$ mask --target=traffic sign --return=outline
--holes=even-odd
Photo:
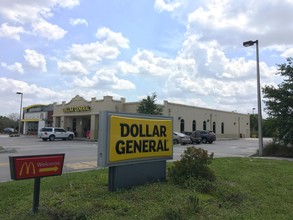
[[[9,158],[11,175],[11,179],[16,180],[34,178],[61,175],[62,173],[64,161],[65,154],[52,154],[50,155],[41,155],[19,156],[10,156]]]

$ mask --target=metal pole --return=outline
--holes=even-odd
[[[39,212],[38,211],[39,204],[40,190],[40,178],[38,177],[39,178],[35,178],[34,183],[34,188],[33,201],[33,205],[32,209],[33,213]]]
[[[22,107],[23,93],[19,92],[18,92],[15,94],[20,94],[21,96],[20,112],[19,121],[18,135],[20,136],[21,123],[22,115]]]
[[[259,146],[259,156],[262,156],[263,147],[263,143],[262,126],[262,116],[261,99],[261,95],[260,82],[260,78],[259,61],[259,49],[258,40],[255,41],[256,45],[256,49],[257,67],[257,87],[258,105],[258,128]]]

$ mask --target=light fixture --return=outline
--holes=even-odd
[[[22,113],[22,107],[23,93],[19,92],[16,92],[16,94],[21,95],[20,110],[19,122],[18,131],[18,135],[20,136],[21,123]]]
[[[256,44],[256,55],[257,73],[257,93],[258,111],[258,129],[259,147],[259,156],[262,156],[263,144],[262,125],[262,117],[261,100],[261,96],[260,83],[260,79],[259,60],[259,49],[258,40],[253,41],[251,40],[249,41],[243,42],[243,46],[245,47],[254,46],[252,45]]]

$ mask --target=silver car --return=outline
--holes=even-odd
[[[186,144],[190,144],[191,142],[191,140],[189,136],[179,132],[173,132],[173,144],[179,144],[179,143],[183,145]]]

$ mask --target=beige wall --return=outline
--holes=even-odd
[[[174,131],[180,131],[180,126],[181,120],[184,120],[184,131],[192,131],[192,124],[195,119],[196,123],[196,130],[203,130],[203,122],[206,121],[206,130],[213,130],[213,123],[215,123],[217,137],[221,138],[230,138],[249,137],[250,132],[249,115],[232,112],[222,111],[185,105],[164,101],[163,115],[173,117],[173,127]],[[119,100],[113,100],[113,97],[109,96],[105,96],[102,100],[96,100],[96,98],[92,98],[91,101],[87,101],[80,96],[76,96],[68,103],[62,102],[62,104],[53,103],[53,110],[54,126],[58,126],[66,128],[68,127],[72,127],[73,119],[76,120],[78,134],[83,134],[83,127],[88,123],[91,131],[90,138],[93,139],[97,139],[99,114],[100,111],[109,111],[131,113],[137,113],[136,109],[139,102],[132,102],[126,103],[124,97]],[[90,111],[72,112],[64,112],[63,109],[70,107],[76,107],[78,106],[90,106]],[[221,126],[224,122],[224,132],[223,134]]]
[[[68,103],[64,102],[61,104],[53,103],[53,117],[54,125],[52,126],[62,127],[66,129],[73,130],[73,120],[77,121],[76,122],[76,127],[75,131],[77,132],[77,137],[85,137],[85,128],[90,129],[90,139],[97,139],[98,133],[98,122],[99,112],[107,110],[108,111],[114,111],[123,112],[124,108],[125,98],[121,98],[121,100],[113,100],[113,96],[106,96],[101,100],[96,100],[96,98],[92,98],[90,102],[81,97],[77,95]],[[80,106],[90,106],[90,111],[67,112],[63,112],[65,108],[77,107]]]
[[[243,114],[232,112],[222,111],[185,105],[173,103],[169,103],[168,101],[164,101],[164,115],[167,115],[173,117],[173,125],[174,131],[180,131],[180,125],[182,118],[184,121],[184,131],[192,131],[192,124],[194,119],[196,122],[196,130],[203,130],[203,126],[204,120],[206,123],[206,130],[213,130],[213,123],[215,122],[216,127],[216,131],[217,137],[222,137],[239,138],[240,136],[245,137],[249,137],[250,133],[250,122],[248,114]],[[222,135],[222,128],[221,128],[223,122],[224,126],[224,132]]]

